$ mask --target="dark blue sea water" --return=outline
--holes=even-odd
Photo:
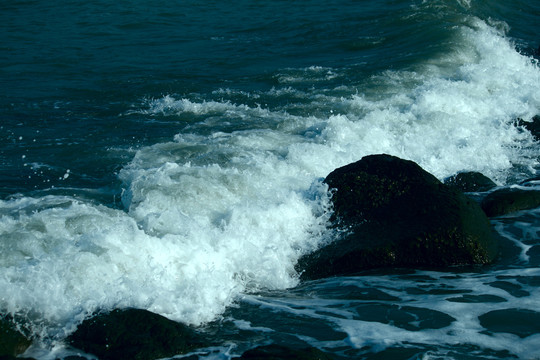
[[[327,2],[318,0],[162,1],[50,1],[14,0],[0,3],[0,313],[14,315],[36,338],[26,355],[42,359],[60,358],[79,352],[63,342],[82,320],[99,310],[130,307],[146,309],[211,333],[223,345],[200,354],[202,358],[231,359],[252,347],[271,343],[317,347],[339,358],[378,359],[540,359],[540,329],[516,314],[540,315],[540,208],[491,220],[506,243],[500,261],[492,267],[451,272],[393,271],[301,283],[294,269],[297,259],[328,240],[329,199],[321,179],[336,168],[369,154],[386,153],[413,160],[442,180],[460,171],[480,171],[504,187],[538,176],[540,146],[529,132],[515,125],[517,118],[528,120],[540,113],[540,70],[538,62],[540,2],[521,0],[342,0]],[[498,315],[495,326],[482,320],[489,313]]]

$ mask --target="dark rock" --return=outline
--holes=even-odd
[[[21,332],[17,331],[12,321],[8,318],[0,317],[0,357],[15,357],[25,352],[28,347],[30,346],[32,341],[23,334]]]
[[[481,326],[487,329],[488,333],[508,333],[516,335],[523,338],[540,333],[540,313],[531,310],[523,309],[519,309],[511,308],[513,309],[494,310],[480,316],[479,318]]]
[[[185,353],[197,348],[205,346],[203,338],[189,327],[145,310],[132,309],[116,310],[109,313],[100,314],[88,320],[84,321],[68,339],[71,345],[88,353],[95,355],[102,360],[138,359],[138,360],[163,358]]]
[[[484,175],[478,172],[461,172],[444,180],[444,183],[449,186],[454,187],[464,192],[482,192],[487,191],[497,186],[493,181]]]
[[[495,191],[487,195],[482,201],[481,206],[487,216],[491,217],[504,215],[510,213],[523,210],[532,209],[540,206],[540,191],[528,189],[528,190],[517,188],[504,188]]]
[[[540,115],[535,115],[530,121],[526,121],[522,119],[521,118],[517,119],[517,125],[520,126],[524,127],[526,129],[538,140],[540,139]]]
[[[478,205],[457,189],[447,186],[413,162],[386,155],[371,155],[363,158],[359,161],[333,171],[325,180],[333,192],[332,199],[334,207],[333,221],[335,225],[345,229],[342,238],[300,259],[296,267],[303,279],[313,279],[331,276],[355,273],[366,269],[388,267],[432,267],[441,268],[454,265],[485,264],[494,261],[498,251],[498,241],[494,236],[489,221]]]
[[[301,349],[295,349],[279,345],[271,344],[273,345],[262,346],[249,350],[243,353],[240,359],[281,360],[331,360],[332,358],[327,354],[315,348],[310,347]]]

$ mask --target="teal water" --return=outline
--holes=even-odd
[[[328,199],[321,181],[331,170],[377,152],[414,160],[441,180],[460,171],[480,171],[504,187],[537,176],[540,148],[531,134],[514,125],[517,118],[529,119],[540,113],[537,23],[540,17],[540,4],[534,1],[398,0],[370,1],[238,1],[231,4],[214,1],[99,1],[83,3],[63,0],[45,2],[26,0],[0,4],[0,311],[13,314],[37,337],[28,355],[49,360],[71,354],[63,340],[80,321],[95,311],[132,306],[146,309],[213,332],[224,347],[201,357],[231,358],[254,346],[272,342],[315,346],[341,358],[400,358],[437,359],[539,358],[537,328],[513,322],[513,309],[538,311],[539,209],[492,220],[495,227],[508,243],[497,266],[471,272],[406,274],[394,272],[300,284],[294,266],[298,258],[327,240]],[[503,332],[481,321],[484,313],[503,310]]]

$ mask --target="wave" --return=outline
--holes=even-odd
[[[298,258],[328,240],[327,220],[330,215],[328,196],[321,179],[335,168],[375,153],[386,153],[413,160],[441,179],[462,170],[480,171],[503,185],[532,176],[538,168],[540,150],[531,133],[516,125],[516,118],[529,119],[540,111],[540,72],[537,61],[518,53],[503,29],[496,28],[477,18],[469,18],[467,26],[458,24],[449,51],[419,60],[404,69],[386,70],[356,81],[347,81],[357,67],[313,67],[281,69],[272,75],[279,85],[269,91],[224,89],[194,96],[172,94],[143,102],[140,109],[123,115],[165,119],[175,118],[189,123],[179,134],[171,134],[171,140],[141,148],[119,174],[123,187],[121,210],[67,196],[24,197],[0,202],[0,233],[5,240],[0,243],[0,293],[11,295],[0,299],[0,309],[26,319],[44,339],[62,339],[85,317],[97,310],[131,306],[144,308],[182,322],[200,324],[213,320],[244,293],[264,289],[283,289],[299,284],[293,267]],[[316,82],[318,87],[302,86]]]

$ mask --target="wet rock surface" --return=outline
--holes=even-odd
[[[25,352],[30,345],[32,341],[15,328],[15,327],[10,319],[5,317],[0,317],[0,358],[6,358],[4,359],[14,358],[19,355]]]
[[[497,186],[496,183],[484,175],[478,172],[461,172],[444,180],[444,184],[458,189],[463,192],[483,192],[492,189]]]
[[[492,217],[504,215],[523,210],[533,209],[540,206],[540,191],[536,190],[520,188],[510,188],[502,188],[490,193],[482,200],[481,205],[487,216]]]
[[[83,322],[71,336],[67,339],[71,345],[88,353],[95,355],[101,360],[112,359],[133,359],[146,360],[162,358],[186,353],[197,348],[204,347],[206,342],[200,335],[188,326],[169,320],[164,317],[145,310],[133,309],[115,310],[108,313],[100,314]]]
[[[536,139],[540,139],[540,115],[535,115],[534,117],[527,121],[523,119],[518,119],[517,121],[517,125],[521,126],[528,130]]]
[[[414,162],[383,154],[367,156],[357,162],[335,170],[324,180],[333,192],[332,199],[334,210],[333,222],[335,227],[341,229],[338,240],[300,259],[296,267],[303,279],[314,279],[337,275],[351,274],[367,269],[386,267],[432,267],[441,268],[456,265],[491,263],[498,254],[498,244],[488,219],[477,203],[455,188],[445,185]]]

